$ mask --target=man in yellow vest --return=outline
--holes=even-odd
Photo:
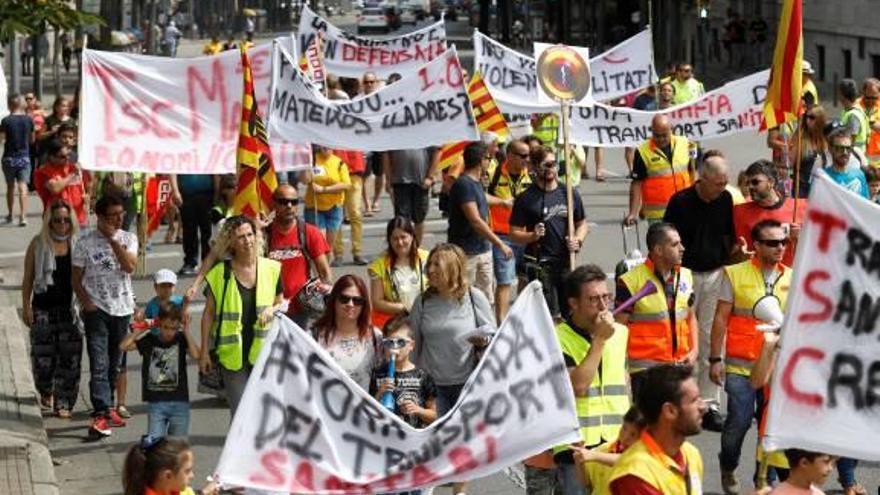
[[[559,144],[559,116],[555,113],[547,113],[545,114],[539,114],[533,121],[533,135],[540,139],[544,146],[548,146],[555,151]]]
[[[644,371],[644,390],[635,397],[637,407],[648,424],[641,434],[640,440],[628,448],[620,457],[611,473],[610,482],[611,493],[615,495],[626,495],[650,493],[660,495],[694,495],[702,493],[702,483],[703,467],[701,455],[694,445],[686,441],[686,437],[701,433],[701,418],[705,410],[705,404],[700,397],[700,392],[691,367],[671,364],[664,364]]]
[[[857,102],[859,107],[863,109],[868,119],[870,130],[865,154],[869,165],[876,168],[880,167],[880,80],[872,77],[865,80],[862,87],[862,96]]]
[[[629,199],[629,212],[623,221],[627,225],[635,224],[640,214],[650,223],[662,221],[667,203],[675,193],[692,185],[691,173],[689,169],[690,163],[689,141],[685,137],[673,135],[671,123],[666,115],[656,115],[652,121],[652,137],[640,145],[633,161]]]
[[[506,148],[506,161],[500,165],[490,166],[488,172],[489,182],[487,193],[491,228],[496,235],[514,251],[514,257],[505,258],[499,248],[493,246],[493,268],[496,281],[495,294],[495,309],[497,321],[502,321],[506,315],[510,304],[510,287],[516,280],[516,264],[521,263],[524,250],[523,246],[514,243],[509,239],[510,227],[509,222],[515,198],[532,184],[528,171],[529,145],[522,140],[516,139],[509,142]]]
[[[735,472],[739,462],[743,443],[754,417],[760,418],[764,403],[762,390],[755,390],[750,383],[751,370],[760,355],[764,340],[763,334],[757,327],[762,323],[753,313],[756,303],[766,297],[774,297],[778,300],[780,308],[784,308],[789,290],[792,272],[782,261],[788,240],[780,221],[769,219],[757,223],[751,230],[755,253],[753,258],[725,268],[712,329],[710,361],[710,379],[720,386],[724,377],[724,389],[728,395],[727,415],[721,437],[720,463],[723,489],[726,495],[739,494],[739,485]]]
[[[656,291],[637,300],[634,305],[616,315],[617,321],[628,326],[629,332],[627,355],[634,397],[638,397],[644,370],[659,364],[679,363],[694,364],[698,355],[698,329],[693,306],[695,297],[693,291],[694,285],[691,271],[681,266],[684,249],[679,234],[673,225],[668,223],[656,223],[649,227],[646,237],[648,257],[644,264],[637,266],[621,276],[618,282],[616,298],[618,306],[638,294],[650,283],[656,287]]]
[[[626,372],[626,362],[627,328],[615,322],[609,310],[613,298],[608,288],[604,270],[594,264],[587,264],[572,271],[566,278],[565,285],[570,316],[556,326],[556,332],[574,391],[582,441],[588,449],[617,438],[624,416],[630,406]],[[572,450],[567,446],[559,446],[554,449],[563,494],[584,494],[584,488],[578,480]]]
[[[691,65],[686,63],[682,63],[677,66],[675,77],[671,82],[675,90],[674,105],[678,105],[692,101],[703,95],[705,92],[703,84],[693,76],[693,70]]]
[[[870,127],[869,120],[865,112],[860,106],[856,105],[856,101],[858,96],[858,89],[854,80],[850,79],[843,79],[838,86],[838,93],[841,100],[842,110],[839,117],[840,122],[849,128],[852,136],[853,149],[858,152],[861,157],[865,155]]]
[[[806,102],[808,107],[819,105],[819,98],[817,89],[812,79],[815,72],[809,61],[803,60],[802,65],[802,96]]]

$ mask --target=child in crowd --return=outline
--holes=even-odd
[[[828,477],[834,468],[834,460],[830,455],[798,449],[786,449],[785,454],[790,467],[790,474],[786,481],[779,484],[769,494],[774,495],[825,495],[819,487],[823,486]]]
[[[869,199],[876,203],[880,203],[880,169],[869,166],[862,168],[866,178],[869,188]]]
[[[137,321],[152,320],[156,319],[159,314],[160,303],[168,301],[177,306],[183,308],[184,304],[184,297],[173,293],[177,283],[177,276],[172,270],[166,269],[160,269],[153,275],[156,296],[148,301],[143,311],[138,313],[135,318]]]
[[[405,315],[398,315],[386,323],[383,329],[384,364],[375,369],[371,380],[370,393],[380,402],[386,391],[392,391],[396,413],[402,419],[415,428],[424,428],[438,417],[435,404],[436,388],[432,378],[423,370],[417,368],[409,359],[414,347],[412,330]],[[389,363],[393,354],[395,358],[395,374],[393,380],[388,377]]]
[[[148,435],[158,437],[169,435],[184,437],[188,435],[190,415],[186,354],[197,360],[199,356],[199,349],[187,332],[183,323],[183,309],[167,300],[159,303],[158,321],[159,333],[154,335],[148,328],[139,328],[125,338],[119,346],[124,351],[137,350],[143,356],[142,371],[142,387],[143,401],[148,403]]]
[[[124,461],[122,482],[125,495],[142,495],[146,494],[165,495],[192,495],[196,493],[189,486],[194,476],[194,457],[190,446],[185,440],[144,435],[138,444],[131,446]],[[219,495],[219,487],[216,483],[210,482],[198,492],[203,495]]]
[[[576,474],[580,482],[589,489],[593,495],[603,495],[610,494],[609,479],[613,467],[622,453],[633,444],[638,441],[645,424],[644,418],[635,407],[631,407],[623,418],[623,422],[616,441],[604,443],[593,449],[579,448],[574,448],[574,459],[580,469],[576,470]]]

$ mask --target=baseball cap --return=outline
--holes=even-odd
[[[175,273],[171,270],[167,269],[159,269],[154,275],[154,284],[164,284],[169,283],[173,285],[177,285],[177,277]]]

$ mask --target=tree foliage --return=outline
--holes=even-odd
[[[0,41],[7,42],[13,39],[16,34],[27,35],[39,34],[46,25],[65,30],[72,30],[85,25],[94,24],[104,24],[101,18],[93,14],[78,11],[67,2],[63,0],[0,0]]]

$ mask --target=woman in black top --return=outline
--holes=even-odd
[[[77,233],[77,222],[72,221],[72,209],[66,201],[60,199],[53,202],[45,212],[41,231],[31,242],[26,253],[22,290],[24,322],[30,327],[32,363],[36,386],[41,396],[41,405],[44,409],[53,410],[60,418],[70,418],[79,390],[80,368],[82,349],[82,335],[74,317],[76,312],[72,310],[73,296],[71,277],[71,257]]]

